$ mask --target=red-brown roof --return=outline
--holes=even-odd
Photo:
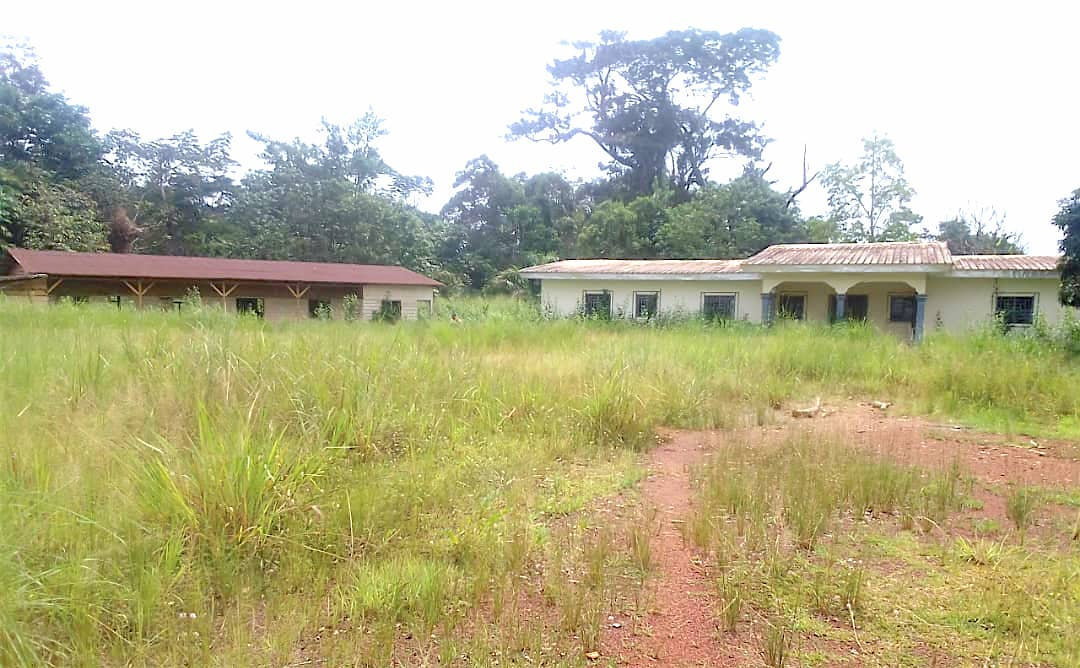
[[[1010,255],[956,255],[954,259],[954,268],[958,270],[971,271],[1057,271],[1060,258],[1053,256]]]
[[[360,285],[365,284],[408,285],[436,287],[442,285],[437,281],[399,266],[232,259],[203,257],[49,251],[9,248],[8,252],[18,265],[17,272],[48,274],[57,277],[80,277],[171,280],[223,280],[243,282],[268,282]]]
[[[741,262],[736,260],[646,260],[594,259],[571,259],[523,268],[519,273],[528,274],[639,274],[646,275],[669,274],[713,274],[738,272]]]
[[[879,242],[875,243],[796,244],[783,244],[771,246],[743,262],[744,265],[805,265],[809,266],[836,265],[947,265],[952,263],[952,257],[945,242]]]

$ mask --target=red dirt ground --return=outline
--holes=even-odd
[[[606,628],[602,641],[602,658],[622,666],[758,666],[763,665],[751,633],[726,634],[717,629],[716,603],[706,561],[683,538],[679,523],[688,517],[693,497],[688,469],[703,459],[720,441],[743,437],[753,443],[767,444],[799,431],[842,438],[905,463],[926,468],[949,467],[955,461],[977,481],[976,494],[984,508],[966,513],[962,519],[993,518],[1006,524],[1002,495],[1009,485],[1037,485],[1045,487],[1073,487],[1080,483],[1080,461],[1075,460],[1076,444],[988,434],[882,411],[869,404],[848,403],[837,407],[828,407],[816,417],[801,419],[782,417],[777,425],[730,432],[665,431],[664,442],[650,453],[650,475],[643,486],[644,502],[656,508],[659,527],[652,544],[656,571],[650,582],[654,597],[647,616],[622,628]]]

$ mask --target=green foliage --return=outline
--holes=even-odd
[[[710,186],[697,191],[690,201],[679,204],[669,211],[657,233],[660,256],[675,258],[734,258],[747,257],[772,244],[804,241],[806,235],[796,210],[789,206],[787,196],[773,189],[765,179],[755,172],[749,172],[727,184]]]
[[[904,176],[903,165],[895,150],[893,142],[886,137],[876,135],[863,140],[863,155],[857,163],[847,166],[836,163],[826,166],[821,181],[827,192],[832,219],[836,224],[840,238],[829,241],[864,242],[911,240],[915,237],[910,227],[922,218],[913,213],[908,206],[914,192]]]
[[[1004,229],[1004,220],[993,211],[988,212],[978,212],[962,213],[955,218],[939,223],[936,240],[945,241],[953,254],[969,255],[974,254],[1019,254],[1023,252],[1018,235],[1009,232]]]
[[[1061,229],[1064,235],[1060,245],[1063,256],[1061,267],[1062,281],[1060,291],[1060,297],[1063,304],[1080,308],[1080,189],[1077,189],[1068,197],[1059,202],[1059,210],[1055,215],[1052,222]]]
[[[546,107],[527,111],[524,118],[511,126],[511,136],[561,143],[582,136],[592,139],[610,158],[609,170],[629,197],[648,194],[661,182],[682,193],[707,184],[707,160],[721,152],[757,157],[765,142],[754,124],[718,114],[717,102],[724,100],[734,106],[751,85],[751,79],[777,60],[780,38],[767,30],[746,29],[731,33],[695,30],[673,31],[652,40],[626,40],[624,33],[602,32],[599,41],[574,43],[580,55],[551,63],[548,69],[556,89],[546,97]]]

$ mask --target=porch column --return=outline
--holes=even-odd
[[[915,308],[914,341],[919,342],[923,339],[925,320],[925,307],[927,299],[927,294],[917,294],[915,297]]]
[[[761,293],[761,321],[763,325],[769,325],[773,322],[775,314],[775,294],[771,292]]]
[[[835,295],[836,305],[835,320],[839,322],[843,321],[845,317],[846,293],[839,292]]]

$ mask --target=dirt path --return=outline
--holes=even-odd
[[[650,459],[650,475],[643,485],[645,505],[656,508],[657,533],[653,538],[651,547],[656,572],[650,582],[651,602],[648,614],[629,629],[608,629],[604,637],[605,655],[617,657],[620,666],[662,666],[681,667],[746,665],[754,650],[736,638],[721,640],[718,633],[713,579],[708,575],[706,564],[684,539],[680,526],[690,513],[692,493],[689,468],[703,459],[708,449],[707,441],[692,433],[674,431],[664,434],[665,442],[651,452]]]

